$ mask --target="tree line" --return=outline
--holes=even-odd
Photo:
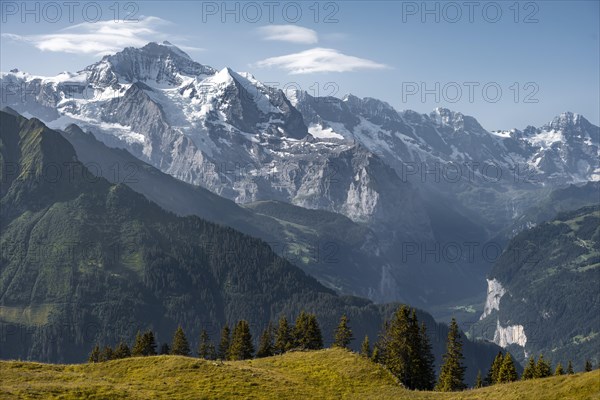
[[[435,360],[425,324],[418,321],[416,310],[403,305],[396,310],[390,320],[386,321],[373,347],[366,335],[361,344],[359,354],[386,367],[404,387],[415,390],[458,391],[468,388],[464,381],[465,370],[460,331],[454,318],[450,323],[445,351],[437,379],[435,371]],[[269,323],[262,332],[256,349],[247,320],[239,320],[231,329],[227,324],[221,329],[219,342],[215,345],[206,330],[201,331],[196,355],[201,358],[209,360],[228,360],[233,361],[274,356],[293,351],[319,350],[324,347],[322,333],[315,314],[301,311],[292,325],[285,316],[279,319],[277,326]],[[95,345],[89,356],[89,362],[99,362],[129,357],[160,355],[192,356],[192,350],[183,329],[180,325],[174,333],[171,344],[163,343],[158,351],[153,331],[138,332],[131,348],[123,340],[115,347]],[[478,374],[475,387],[515,381],[519,378],[510,353],[500,353],[495,358],[485,379]],[[347,315],[342,315],[333,335],[333,347],[348,349],[354,338]],[[540,356],[537,362],[531,357],[523,375],[523,379],[541,378],[551,375],[551,365]],[[570,361],[565,372],[559,363],[554,374],[574,373]],[[591,363],[587,361],[585,370],[591,370]]]
[[[504,354],[500,351],[492,363],[484,380],[479,371],[475,386],[477,388],[496,384],[513,382],[519,380],[519,378],[514,361],[509,353]],[[559,362],[552,372],[552,364],[544,358],[542,353],[537,360],[533,356],[529,358],[521,376],[522,380],[536,379],[575,373],[572,362],[569,360],[566,368]],[[583,370],[586,372],[592,371],[593,368],[590,360],[586,360]]]
[[[265,357],[281,354],[293,350],[318,350],[323,348],[323,339],[321,330],[317,321],[316,315],[302,311],[298,316],[294,325],[290,324],[285,317],[281,318],[276,329],[270,322],[260,336],[256,351],[250,329],[250,324],[245,320],[240,320],[233,327],[233,332],[227,323],[222,329],[219,343],[215,346],[206,330],[201,330],[197,351],[198,357],[210,360],[229,360],[233,361]],[[189,342],[182,327],[178,326],[174,334],[171,344],[163,343],[159,350],[152,330],[137,333],[131,348],[122,340],[114,349],[110,346],[100,347],[97,343],[89,356],[88,362],[99,362],[129,357],[160,355],[172,355],[191,356],[192,352]],[[346,334],[351,334],[349,326],[334,344],[345,348],[350,343],[341,338]],[[348,321],[344,315],[341,320]]]

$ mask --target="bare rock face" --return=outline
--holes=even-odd
[[[493,341],[501,347],[505,348],[511,345],[517,345],[524,348],[527,342],[527,337],[523,325],[512,325],[505,327],[501,327],[499,320],[497,322],[497,327],[495,332]]]
[[[493,310],[499,311],[500,300],[505,295],[506,291],[498,280],[494,279],[487,279],[487,283],[488,285],[486,301],[484,307],[484,311],[480,318],[481,321],[491,314]]]

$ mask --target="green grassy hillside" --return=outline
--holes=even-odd
[[[413,392],[401,388],[390,374],[381,367],[355,354],[337,348],[313,352],[298,352],[262,359],[222,363],[178,356],[164,356],[124,359],[96,364],[56,365],[11,361],[0,362],[0,398],[55,399],[201,399],[205,398],[286,399],[481,399],[522,400],[600,399],[600,371],[501,385],[458,393]]]

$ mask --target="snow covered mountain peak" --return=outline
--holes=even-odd
[[[464,115],[459,112],[455,112],[448,109],[447,108],[437,107],[429,114],[433,121],[440,125],[450,126],[456,129],[460,129],[464,122]]]
[[[168,42],[160,44],[153,41],[140,48],[128,47],[116,54],[104,56],[101,61],[89,66],[84,70],[90,73],[90,82],[102,86],[110,86],[120,83],[132,83],[136,81],[142,81],[152,86],[161,85],[173,86],[180,85],[186,78],[212,75],[217,72],[213,68],[195,62],[183,51]]]
[[[446,108],[438,107],[429,114],[430,118],[439,125],[449,127],[456,131],[467,133],[472,133],[488,135],[488,133],[479,123],[476,119],[470,116],[467,116],[459,112],[452,111]]]
[[[560,131],[568,135],[569,134],[583,135],[583,137],[590,137],[593,141],[598,142],[597,133],[597,129],[589,121],[579,114],[571,112],[565,112],[557,116],[549,123],[543,126],[541,129],[547,131]]]
[[[191,60],[191,57],[186,53],[168,41],[164,41],[160,44],[163,46],[165,46],[171,49],[171,51],[181,57]]]
[[[551,125],[561,125],[563,126],[568,125],[572,125],[577,124],[581,121],[582,117],[580,114],[575,113],[568,111],[563,113],[562,113],[558,116],[555,117],[551,123]]]
[[[600,178],[600,166],[598,160],[598,129],[578,114],[563,113],[545,127],[492,134],[484,129],[475,118],[441,107],[426,115],[408,110],[399,112],[386,102],[370,97],[361,98],[349,93],[343,97],[315,97],[301,90],[281,90],[264,84],[249,73],[237,72],[228,67],[218,70],[194,61],[185,52],[168,42],[151,42],[140,48],[128,47],[115,54],[106,56],[78,73],[62,73],[54,77],[37,77],[16,70],[0,75],[1,84],[27,88],[27,102],[18,96],[4,98],[0,106],[9,105],[19,112],[42,119],[53,127],[61,129],[71,122],[75,122],[112,146],[126,147],[139,156],[180,179],[199,184],[241,202],[269,197],[263,193],[276,193],[279,199],[288,201],[301,193],[310,191],[303,175],[293,176],[294,188],[282,190],[265,181],[256,186],[249,180],[250,188],[243,187],[224,173],[215,172],[222,163],[261,165],[256,174],[271,174],[276,164],[292,160],[312,165],[338,156],[349,146],[365,148],[402,175],[405,162],[494,162],[507,168],[517,162],[530,164],[544,179],[550,177],[560,183]],[[341,210],[341,199],[333,209]]]
[[[167,41],[160,43],[154,42],[150,42],[144,46],[138,49],[142,52],[146,52],[149,56],[153,56],[158,58],[168,56],[175,58],[180,58],[184,59],[191,60],[188,54],[183,51],[174,45]],[[136,49],[134,48],[128,48],[131,49]]]
[[[233,75],[234,73],[229,67],[225,67],[207,79],[216,85],[224,85],[226,86],[234,83],[234,79]]]

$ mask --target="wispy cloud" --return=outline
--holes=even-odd
[[[310,44],[314,44],[318,42],[318,37],[317,32],[311,29],[293,25],[271,25],[269,26],[265,26],[258,28],[259,32],[263,35],[264,40],[282,41],[295,43]]]
[[[334,49],[322,48],[314,48],[301,52],[287,55],[268,58],[260,61],[255,64],[258,67],[278,67],[286,70],[291,74],[303,74],[319,72],[346,72],[367,69],[386,69],[390,67],[367,59],[346,55]]]
[[[71,26],[54,33],[31,35],[18,35],[4,32],[1,37],[27,43],[43,51],[79,54],[92,54],[98,56],[114,53],[130,46],[139,47],[151,41],[174,40],[172,36],[159,30],[161,28],[171,23],[158,17],[148,16],[139,19],[137,23],[110,20],[93,23],[83,23]],[[184,50],[202,50],[194,47],[179,46]]]

